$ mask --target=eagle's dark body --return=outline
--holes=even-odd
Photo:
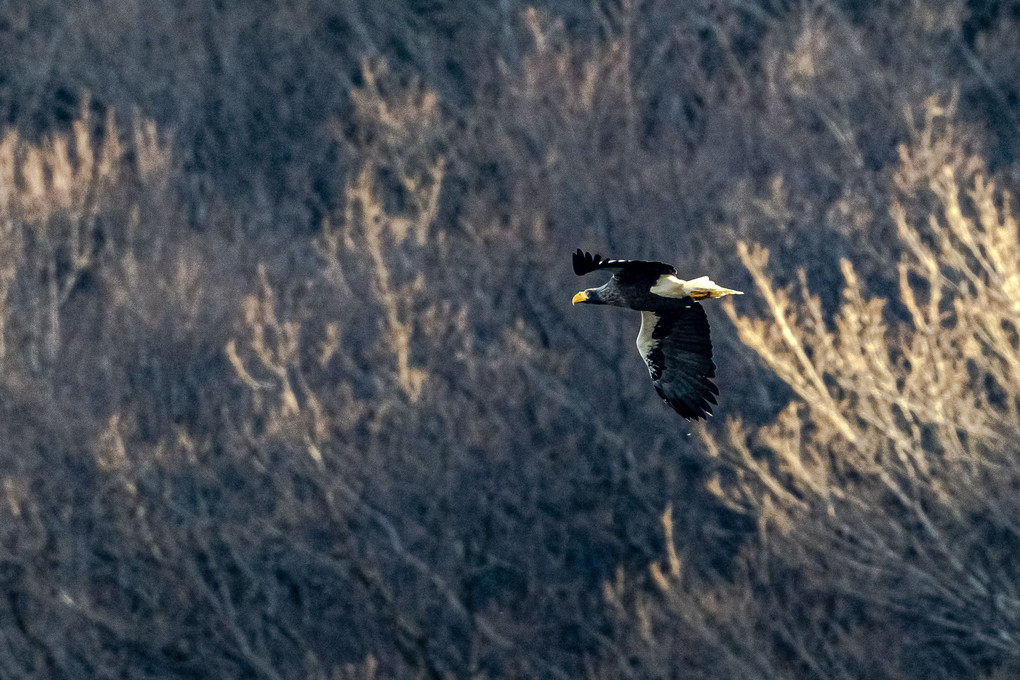
[[[575,295],[573,302],[615,305],[640,311],[643,319],[637,345],[658,394],[683,417],[696,419],[710,414],[719,390],[713,381],[715,374],[708,320],[698,300],[740,293],[716,285],[705,276],[689,282],[676,278],[676,268],[664,263],[632,260],[603,260],[598,256],[578,250],[573,256],[573,266],[575,274],[582,275],[598,270],[606,270],[614,274],[609,282],[598,288],[585,290]]]

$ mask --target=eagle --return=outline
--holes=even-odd
[[[698,419],[710,415],[718,390],[712,379],[715,375],[708,319],[699,301],[743,292],[718,286],[706,276],[687,281],[677,278],[677,270],[671,265],[659,262],[602,258],[578,249],[572,259],[574,273],[581,276],[597,270],[612,272],[612,278],[601,287],[582,290],[573,296],[572,303],[603,304],[629,308],[640,312],[642,321],[636,344],[659,396],[680,415],[688,419]]]

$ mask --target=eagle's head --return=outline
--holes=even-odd
[[[572,299],[572,304],[584,303],[593,304],[599,304],[619,306],[627,306],[625,302],[624,297],[616,280],[615,277],[601,287],[585,289],[575,294]]]
[[[599,304],[600,302],[597,295],[597,289],[588,289],[577,292],[572,299],[572,305],[580,303]]]

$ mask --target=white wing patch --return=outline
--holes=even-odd
[[[688,281],[682,280],[673,275],[662,275],[650,289],[651,293],[670,298],[677,298],[690,297],[695,300],[701,300],[709,298],[719,298],[727,295],[744,294],[740,291],[726,288],[717,285],[706,276]]]
[[[642,321],[636,343],[640,354],[643,359],[647,357],[657,342],[653,338],[653,331],[658,321],[658,317],[654,312],[646,311],[641,312]]]

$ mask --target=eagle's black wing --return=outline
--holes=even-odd
[[[572,260],[574,273],[580,276],[598,270],[607,270],[614,274],[635,275],[639,277],[649,277],[654,278],[663,275],[676,275],[676,269],[671,265],[659,262],[633,260],[611,259],[604,260],[597,254],[593,255],[579,249],[573,255]]]
[[[715,374],[708,320],[703,307],[686,297],[680,307],[667,311],[642,311],[642,324],[637,343],[658,394],[684,418],[697,419],[710,414],[718,389],[712,380]]]

